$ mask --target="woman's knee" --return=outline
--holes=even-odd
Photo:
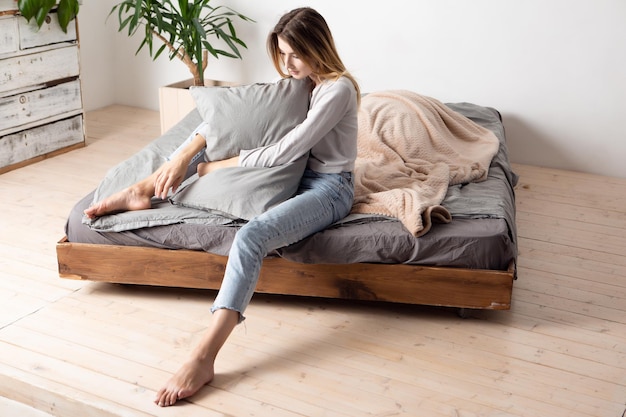
[[[267,248],[267,243],[271,240],[270,227],[262,222],[253,219],[247,223],[240,229],[236,232],[233,245],[238,247],[244,251],[253,251],[258,255],[265,256],[272,248]]]

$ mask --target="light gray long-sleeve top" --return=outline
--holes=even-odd
[[[344,76],[335,81],[325,81],[316,86],[312,92],[310,104],[306,119],[277,142],[268,146],[247,150],[242,150],[239,155],[239,166],[250,166],[270,167],[285,164],[294,161],[309,151],[308,168],[321,173],[337,173],[353,170],[357,152],[357,93],[351,81]]]

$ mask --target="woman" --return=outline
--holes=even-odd
[[[305,120],[275,144],[260,148],[241,151],[239,156],[225,160],[199,163],[197,169],[199,175],[204,175],[216,169],[232,166],[256,166],[271,167],[291,162],[309,152],[308,163],[296,195],[246,223],[237,233],[230,250],[223,283],[212,307],[213,316],[209,327],[187,361],[158,392],[154,402],[160,406],[172,406],[177,400],[191,396],[214,378],[214,362],[218,352],[236,325],[244,319],[243,314],[254,292],[263,259],[272,250],[289,245],[325,228],[349,214],[353,201],[352,173],[356,156],[357,112],[359,97],[359,86],[346,70],[337,52],[332,35],[323,17],[311,8],[300,8],[284,14],[268,37],[268,51],[280,76],[312,80],[310,107]],[[187,168],[207,144],[200,130],[190,142],[149,178],[85,210],[87,216],[94,217],[114,211],[149,208],[152,195],[166,198],[169,189],[175,190],[184,179]]]

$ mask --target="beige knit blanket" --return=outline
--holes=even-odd
[[[380,91],[366,95],[362,100],[359,112],[358,139],[358,154],[355,170],[355,200],[352,213],[379,214],[398,218],[413,235],[421,236],[430,230],[433,221],[450,222],[450,213],[440,205],[446,194],[449,185],[486,180],[489,164],[500,146],[497,137],[489,130],[480,126],[434,99],[408,91]]]

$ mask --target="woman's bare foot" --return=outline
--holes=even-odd
[[[155,399],[156,404],[163,407],[174,405],[178,400],[192,396],[205,385],[211,382],[214,377],[214,363],[218,352],[238,322],[240,315],[237,311],[225,309],[218,309],[213,315],[211,323],[204,335],[186,363],[167,382],[158,392]]]
[[[151,196],[145,193],[143,193],[136,187],[129,187],[99,202],[85,210],[84,213],[88,218],[94,218],[109,214],[116,212],[147,209],[151,208]]]
[[[205,385],[211,382],[214,376],[214,369],[213,362],[209,360],[204,361],[196,359],[192,359],[181,367],[176,374],[171,377],[164,387],[159,390],[154,403],[162,407],[172,406],[179,400],[192,396]]]

